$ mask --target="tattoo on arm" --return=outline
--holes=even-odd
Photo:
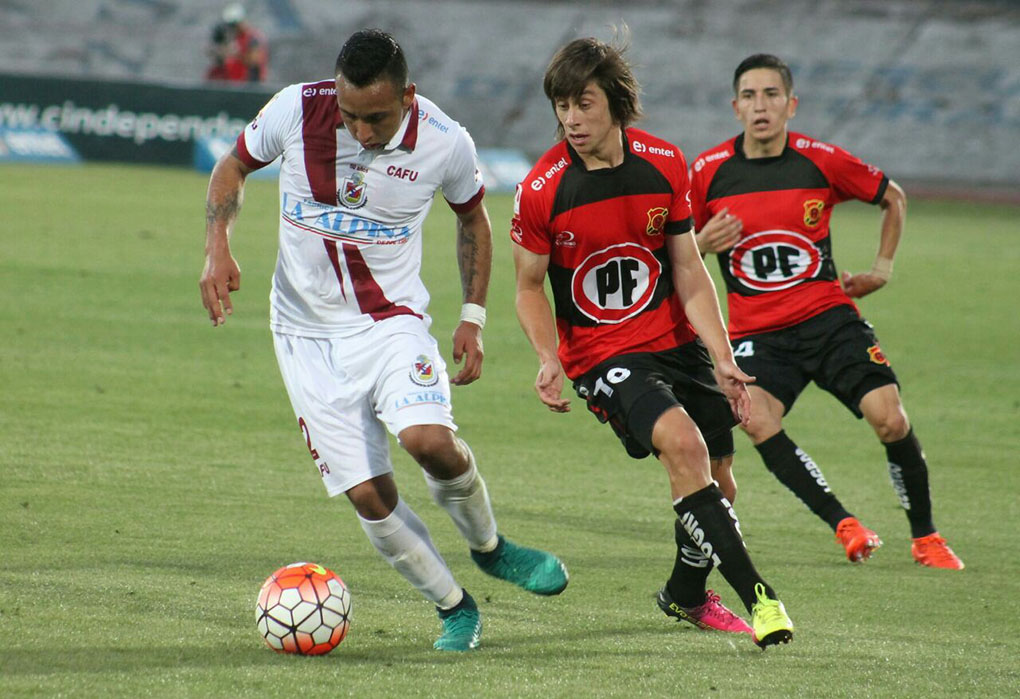
[[[477,274],[478,247],[475,234],[458,220],[457,225],[458,261],[461,277],[462,287],[465,298],[472,298]]]
[[[228,223],[236,217],[240,208],[240,194],[236,190],[227,194],[218,201],[212,200],[216,197],[210,197],[206,203],[206,219],[207,225],[213,225],[218,221],[222,221]]]

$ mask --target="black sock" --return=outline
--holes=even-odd
[[[898,441],[883,444],[886,450],[890,477],[894,488],[909,521],[912,537],[917,538],[928,535],[936,531],[933,521],[927,467],[923,451],[912,428],[907,436]]]
[[[680,523],[689,535],[692,541],[716,567],[741,598],[748,611],[757,600],[755,589],[756,584],[763,584],[767,597],[776,598],[775,593],[757,572],[745,547],[739,528],[739,523],[731,506],[716,485],[712,484],[683,498],[673,506]]]
[[[471,595],[466,590],[462,588],[463,596],[461,601],[453,607],[445,610],[437,606],[435,607],[440,618],[444,619],[465,608],[473,608],[477,606]]]
[[[672,600],[681,606],[689,608],[704,604],[707,578],[714,566],[713,562],[696,546],[678,518],[675,522],[675,537],[677,550],[674,568],[666,585],[667,591]]]
[[[785,430],[756,445],[756,448],[761,455],[767,468],[818,516],[829,524],[834,531],[841,520],[852,515],[846,510],[830,489],[821,471],[815,462],[786,435]]]

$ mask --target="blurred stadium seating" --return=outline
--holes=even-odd
[[[520,148],[534,156],[553,139],[554,122],[541,92],[541,73],[554,48],[579,34],[611,38],[614,27],[626,23],[631,33],[631,55],[645,88],[646,128],[668,137],[692,155],[737,132],[729,110],[729,82],[736,63],[751,52],[768,51],[784,56],[793,67],[802,104],[793,128],[844,145],[863,158],[877,162],[900,180],[923,180],[946,186],[991,184],[1015,189],[1020,180],[1020,148],[1006,147],[1020,130],[1020,5],[989,0],[957,2],[797,0],[711,3],[701,0],[576,3],[499,0],[476,2],[389,0],[247,0],[248,17],[270,37],[272,86],[330,76],[338,47],[352,30],[376,26],[393,32],[404,45],[418,88],[469,127],[479,147]],[[199,83],[206,63],[204,48],[222,5],[204,0],[14,0],[0,4],[0,64],[5,72],[172,83]],[[0,108],[5,100],[0,74]]]

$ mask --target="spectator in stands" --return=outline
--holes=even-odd
[[[247,22],[245,9],[241,3],[232,3],[225,8],[222,14],[222,21],[214,27],[209,52],[212,61],[206,73],[206,80],[215,80],[241,82],[260,82],[266,79],[268,67],[268,51],[264,35]]]

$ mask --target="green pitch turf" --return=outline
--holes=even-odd
[[[923,569],[912,562],[905,518],[890,487],[882,450],[868,428],[815,388],[809,388],[788,419],[787,431],[814,457],[845,504],[882,535],[886,546],[859,568],[846,562],[830,531],[767,473],[744,435],[737,434],[738,515],[757,566],[780,592],[797,627],[793,644],[761,652],[746,639],[701,632],[666,619],[653,600],[673,565],[672,518],[665,475],[656,461],[630,461],[608,429],[594,421],[577,400],[568,415],[552,415],[540,405],[531,388],[537,364],[515,320],[507,227],[511,198],[488,197],[496,242],[483,379],[454,393],[455,414],[487,480],[501,528],[510,538],[557,552],[571,569],[571,584],[559,598],[537,598],[487,577],[473,566],[450,521],[431,503],[416,465],[393,450],[402,495],[422,515],[455,573],[479,602],[486,623],[481,651],[448,656],[430,649],[439,629],[434,610],[372,551],[344,498],[328,500],[302,440],[276,368],[267,322],[268,288],[276,254],[276,183],[250,181],[233,248],[244,272],[233,315],[221,329],[209,326],[196,285],[202,264],[205,177],[181,170],[106,166],[0,167],[0,625],[0,696],[20,696],[563,696],[1016,696],[1020,653],[1017,454],[1020,449],[1020,372],[1017,361],[1018,210],[987,205],[913,202],[892,283],[860,304],[903,382],[905,402],[931,463],[937,525],[968,565],[963,573]],[[278,656],[265,647],[255,628],[254,599],[263,579],[278,566],[302,559],[338,570],[353,593],[351,634],[335,652],[320,659]],[[433,294],[434,333],[446,350],[460,304],[451,213],[440,200],[427,223],[425,276]],[[877,209],[845,204],[835,214],[835,252],[840,268],[867,269],[877,245]],[[740,602],[716,572],[709,582],[735,610]]]

